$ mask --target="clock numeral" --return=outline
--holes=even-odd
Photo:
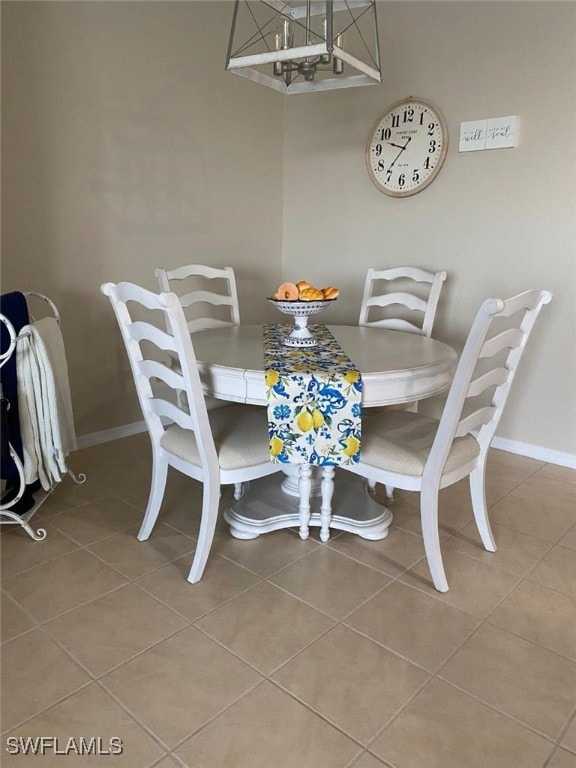
[[[386,183],[389,183],[392,175],[392,170],[390,169],[388,169],[386,173]]]
[[[405,173],[404,175],[403,173],[399,175],[398,180],[398,184],[401,189],[405,184]]]
[[[414,169],[413,173],[412,180],[413,183],[417,183],[419,181],[420,177],[419,173],[419,169]]]
[[[403,121],[404,123],[409,122],[413,122],[414,110],[415,109],[409,108],[404,111],[404,116]]]
[[[375,153],[378,158],[382,153],[382,146],[381,144],[377,144],[375,147]]]
[[[384,140],[388,141],[391,137],[391,129],[389,128],[381,128],[380,131],[381,135],[380,137],[380,141],[384,141]]]
[[[429,153],[432,154],[436,152],[436,146],[437,142],[435,140],[431,140],[430,142],[429,149]]]
[[[427,157],[424,162],[423,164],[425,169],[428,170],[431,168],[431,161],[430,157]]]
[[[428,134],[426,134],[430,136],[434,135],[435,123],[434,124],[433,122],[428,124]]]
[[[394,128],[399,127],[399,122],[400,118],[399,115],[392,115],[392,127]]]
[[[426,110],[424,110],[420,115],[420,119],[419,124],[422,126],[424,123],[424,118]]]
[[[385,166],[383,160],[378,161],[377,170],[380,172],[384,171]]]

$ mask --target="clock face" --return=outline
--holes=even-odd
[[[411,98],[394,104],[378,119],[369,136],[366,149],[366,159],[369,175],[376,186],[384,193],[398,197],[404,197],[416,194],[431,183],[438,173],[444,161],[448,144],[448,135],[445,122],[439,111],[431,105],[420,100]]]

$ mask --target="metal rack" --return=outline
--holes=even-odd
[[[47,490],[42,489],[33,493],[34,505],[22,515],[11,510],[23,496],[26,486],[24,468],[22,461],[10,442],[8,443],[10,456],[16,467],[19,479],[19,488],[17,494],[8,502],[4,503],[0,502],[0,525],[13,524],[18,524],[28,533],[33,540],[40,541],[46,538],[47,533],[44,528],[39,528],[35,531],[30,524],[30,520],[54,490],[55,484]],[[0,312],[0,321],[7,329],[10,339],[7,350],[0,355],[0,368],[10,359],[15,352],[18,339],[31,333],[24,328],[18,335],[9,319]],[[25,297],[35,297],[46,302],[56,320],[60,324],[60,316],[57,308],[53,301],[43,294],[35,292],[24,292]],[[68,467],[67,472],[76,484],[83,484],[86,480],[86,475],[82,473],[77,475]],[[0,399],[4,400],[1,384],[0,385]]]

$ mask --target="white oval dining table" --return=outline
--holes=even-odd
[[[447,388],[451,382],[457,358],[456,352],[445,343],[413,333],[357,326],[327,325],[330,331],[361,373],[363,408],[406,403],[434,396]],[[241,325],[215,328],[194,333],[193,342],[205,394],[221,400],[267,406],[262,333],[262,325]],[[280,484],[275,474],[251,483],[247,493],[225,511],[225,518],[230,525],[232,535],[238,538],[249,539],[280,528],[299,526],[298,481],[298,465],[283,465],[287,478]],[[330,488],[330,527],[354,533],[369,539],[381,539],[387,535],[392,516],[390,510],[374,500],[365,482],[349,472],[336,471],[334,487]],[[309,526],[322,526],[321,509],[322,483],[317,478],[313,486]]]

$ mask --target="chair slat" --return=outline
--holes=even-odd
[[[478,377],[472,381],[469,387],[467,395],[469,397],[476,397],[488,388],[502,384],[507,380],[509,373],[509,369],[502,367],[498,367]]]
[[[473,430],[488,423],[492,418],[497,410],[495,406],[485,406],[470,414],[460,421],[457,426],[455,434],[455,437],[460,437],[470,433]]]
[[[174,337],[162,330],[143,321],[135,321],[128,326],[126,330],[128,337],[138,342],[149,341],[153,343],[160,349],[176,352],[177,346]]]
[[[180,300],[183,308],[186,308],[196,303],[208,303],[214,305],[223,305],[230,306],[233,304],[233,300],[231,296],[224,295],[209,291],[203,290],[198,291],[194,291],[181,295]]]
[[[521,346],[524,338],[524,333],[518,329],[513,328],[502,332],[493,337],[484,343],[479,356],[481,358],[491,357],[497,354],[504,349],[508,348],[512,349]]]
[[[376,306],[383,307],[395,304],[403,305],[410,309],[425,312],[428,303],[421,298],[405,292],[392,292],[383,295],[372,297],[368,302],[368,306]]]
[[[149,379],[153,378],[157,378],[161,380],[170,387],[175,390],[185,390],[185,384],[183,376],[179,373],[177,368],[166,365],[158,361],[150,360],[144,360],[137,363],[137,367],[140,373]]]
[[[190,415],[172,403],[163,399],[157,397],[149,400],[148,409],[153,413],[160,417],[164,417],[169,419],[185,429],[192,429],[192,421]]]
[[[391,318],[385,319],[371,321],[364,324],[368,327],[377,327],[390,330],[403,331],[421,334],[421,329],[417,326],[409,322],[409,321],[397,318]]]

